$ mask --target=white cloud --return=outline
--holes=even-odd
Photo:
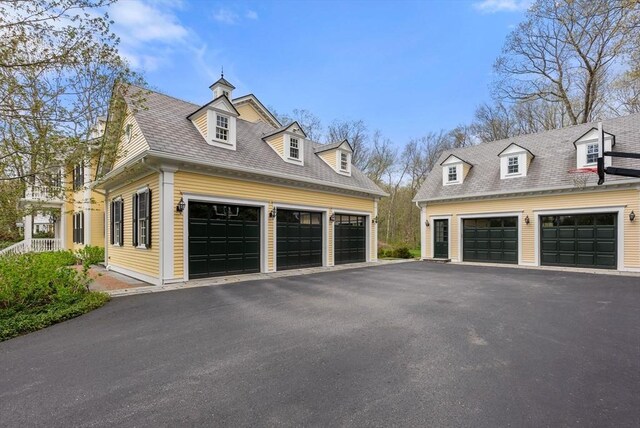
[[[239,17],[236,13],[228,9],[224,8],[219,8],[213,15],[214,20],[224,24],[233,25],[237,23]]]
[[[477,10],[483,13],[512,12],[518,12],[527,10],[532,5],[532,0],[483,0],[473,4],[473,7]]]
[[[248,10],[245,16],[248,19],[252,20],[256,20],[258,19],[258,15],[256,11],[252,10]]]

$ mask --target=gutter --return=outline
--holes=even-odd
[[[277,178],[286,179],[294,181],[342,189],[373,196],[381,196],[379,197],[390,196],[385,192],[369,191],[358,187],[326,182],[298,176],[273,172],[267,172],[263,170],[259,170],[254,168],[238,167],[227,165],[214,164],[209,162],[204,162],[196,160],[190,157],[175,155],[169,155],[163,152],[150,150],[146,153],[150,156],[169,161],[175,161],[204,166],[217,168],[223,170],[266,176]]]
[[[576,190],[583,191],[587,189],[593,191],[597,191],[598,188],[603,188],[622,187],[635,184],[640,184],[640,179],[636,179],[632,180],[621,180],[617,182],[609,182],[601,186],[591,185],[581,189],[571,186],[554,187],[526,190],[518,191],[516,192],[512,191],[474,194],[475,195],[467,195],[456,197],[437,198],[431,199],[413,199],[412,201],[417,203],[422,202],[451,202],[476,199],[482,198],[487,199],[492,197],[499,198],[509,196],[518,196],[533,195],[554,192],[560,192],[568,190]]]

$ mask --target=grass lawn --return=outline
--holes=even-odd
[[[78,255],[68,251],[46,253],[26,254],[0,257],[0,342],[86,313],[103,305],[110,299],[107,294],[89,291],[88,286],[90,280],[85,269],[78,269],[73,266],[77,261]]]
[[[411,249],[409,250],[412,257],[415,258],[420,258],[421,256],[421,252],[420,248],[416,248],[418,249]]]

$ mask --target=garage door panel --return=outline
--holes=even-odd
[[[494,262],[509,263],[517,263],[518,259],[518,240],[517,217],[509,217],[505,218],[499,217],[495,218],[467,219],[463,220],[463,260],[468,261]]]
[[[616,232],[616,214],[584,214],[557,216],[546,216],[542,218],[541,231],[541,253],[540,257],[542,265],[572,266],[583,267],[616,268],[617,253]]]
[[[362,262],[366,261],[366,239],[365,216],[360,216],[341,214],[337,214],[334,223],[334,264],[340,264]]]
[[[278,270],[318,266],[322,265],[323,244],[322,235],[321,213],[282,209],[277,211],[277,219],[276,262]]]

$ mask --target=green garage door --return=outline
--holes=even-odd
[[[323,234],[322,219],[322,214],[317,212],[310,212],[291,210],[277,209],[277,270],[309,267],[322,266],[322,261],[323,245],[322,238]]]
[[[366,262],[366,235],[365,216],[336,214],[334,225],[334,258],[335,264],[342,264],[360,262]]]
[[[188,209],[188,228],[189,232],[188,247],[189,278],[199,278],[220,275],[259,272],[260,268],[260,235],[259,208],[210,203],[190,202]]]
[[[541,265],[606,268],[615,269],[617,265],[617,243],[616,214],[611,213],[591,214],[548,216],[541,216]]]
[[[518,224],[517,217],[500,217],[496,218],[463,219],[463,261],[485,262],[508,263],[518,263]]]

